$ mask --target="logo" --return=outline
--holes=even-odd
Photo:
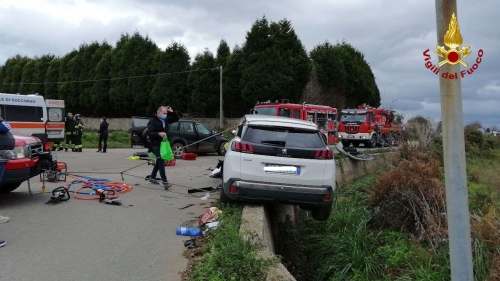
[[[461,46],[463,43],[463,39],[457,19],[453,12],[447,31],[444,36],[443,41],[448,50],[443,46],[436,46],[435,54],[444,59],[436,66],[431,61],[431,57],[429,54],[429,49],[423,52],[425,63],[425,67],[430,70],[435,74],[438,75],[440,71],[440,67],[446,64],[454,65],[459,64],[465,67],[468,67],[468,63],[461,59],[471,55],[470,46]],[[476,61],[469,69],[460,71],[461,78],[464,78],[466,74],[471,75],[476,70],[477,70],[482,59],[484,53],[482,49],[479,49],[477,55]],[[458,74],[445,72],[441,76],[446,79],[458,79]]]
[[[287,149],[282,149],[282,154],[287,154]]]

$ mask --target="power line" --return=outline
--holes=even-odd
[[[209,68],[192,70],[176,72],[164,73],[155,74],[124,77],[102,79],[80,80],[64,81],[40,82],[22,83],[6,83],[2,84],[3,86],[12,85],[36,85],[53,84],[76,83],[96,82],[105,81],[121,80],[130,79],[142,78],[149,77],[153,77],[170,75],[186,73],[202,71],[219,69],[219,67],[215,67],[213,68]]]

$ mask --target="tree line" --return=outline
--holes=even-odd
[[[173,42],[163,51],[148,37],[136,32],[132,34],[122,34],[114,47],[106,41],[81,44],[78,48],[60,57],[50,54],[32,58],[19,55],[9,58],[0,68],[0,93],[40,94],[49,99],[62,99],[66,101],[66,108],[71,112],[94,117],[106,116],[111,117],[150,116],[159,105],[168,104],[178,111],[193,117],[219,117],[220,65],[223,70],[223,108],[225,117],[242,117],[257,101],[287,99],[291,102],[303,102],[323,104],[339,108],[354,107],[365,102],[375,106],[380,106],[380,94],[370,67],[360,51],[345,41],[334,44],[327,42],[321,43],[308,53],[289,21],[285,19],[275,22],[263,17],[254,22],[243,44],[234,46],[232,51],[225,40],[221,40],[215,54],[207,49],[196,55],[192,61],[185,45],[180,42]]]

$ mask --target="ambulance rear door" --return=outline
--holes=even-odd
[[[64,100],[58,100],[48,99],[44,102],[46,102],[47,113],[47,117],[46,128],[47,138],[49,142],[59,142],[64,141],[65,135],[65,104]]]

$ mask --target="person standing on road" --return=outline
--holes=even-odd
[[[4,171],[4,167],[7,161],[15,156],[15,154],[12,150],[14,149],[15,145],[15,140],[10,132],[10,128],[11,130],[10,124],[5,121],[0,116],[0,161],[2,166],[0,168],[0,183],[3,178]],[[8,217],[0,215],[0,223],[6,223],[11,219]],[[6,241],[0,239],[0,247],[6,246]],[[1,110],[0,113],[1,116]]]
[[[98,132],[99,135],[98,148],[97,152],[101,152],[101,148],[102,149],[102,153],[106,153],[107,145],[108,133],[108,129],[109,125],[106,121],[106,117],[102,117],[101,120],[100,128]],[[103,141],[103,146],[101,146],[101,145]]]
[[[158,184],[156,177],[159,170],[162,183],[165,189],[171,188],[171,184],[168,182],[165,170],[165,161],[161,157],[160,150],[160,146],[163,139],[168,134],[169,130],[169,124],[175,123],[179,120],[179,116],[168,106],[162,106],[158,108],[158,109],[156,114],[149,121],[147,125],[148,131],[148,135],[150,139],[150,146],[152,151],[155,155],[156,159],[154,167],[150,176],[146,177],[150,182],[154,184]]]
[[[68,151],[69,147],[69,143],[71,142],[71,147],[74,152],[73,132],[74,133],[75,126],[73,118],[73,114],[70,112],[69,112],[66,117],[65,122],[65,132],[66,136],[65,137],[65,141],[64,150],[67,151]]]
[[[82,152],[82,143],[83,127],[83,123],[81,119],[81,115],[79,114],[75,114],[74,119],[75,129],[73,135],[74,136],[73,143],[75,145],[74,152]]]

